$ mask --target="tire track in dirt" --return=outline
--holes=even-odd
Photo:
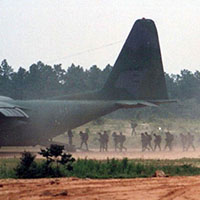
[[[103,179],[99,180],[93,179],[62,178],[50,179],[11,179],[1,180],[0,187],[0,200],[6,200],[4,199],[15,200],[48,200],[53,199],[58,200],[62,199],[77,200],[92,200],[96,199],[107,200],[136,200],[140,199],[145,200],[149,199],[154,200],[172,200],[188,199],[199,200],[200,194],[200,176],[195,176],[193,177],[179,177],[157,178],[147,178],[125,179]]]
[[[185,185],[177,189],[174,189],[169,192],[164,196],[159,199],[162,200],[166,200],[183,199],[199,199],[200,197],[200,183],[194,184],[191,182],[189,186],[187,184],[187,186]]]

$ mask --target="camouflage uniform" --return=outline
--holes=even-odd
[[[99,137],[100,148],[100,152],[103,151],[104,151],[104,145],[103,136],[101,132],[98,133]]]
[[[172,143],[174,139],[174,136],[169,132],[164,133],[166,134],[166,139],[165,137],[166,144],[164,150],[166,150],[167,146],[171,152],[172,150]]]
[[[180,135],[182,147],[183,151],[186,151],[188,149],[186,147],[187,139],[185,135],[181,133]]]
[[[137,126],[137,123],[134,123],[132,120],[131,122],[131,126],[132,130],[131,135],[132,137],[134,132],[135,134],[136,136],[136,131],[135,130]]]
[[[186,151],[187,150],[188,151],[191,146],[195,152],[195,149],[196,151],[194,144],[193,145],[194,139],[194,135],[191,135],[189,131],[188,134],[186,138],[187,138],[187,143],[188,143]]]
[[[126,136],[121,133],[123,132],[120,132],[119,138],[120,150],[121,152],[124,148],[127,152],[127,148],[125,147],[123,146],[125,145],[123,145],[126,139]]]
[[[161,141],[162,140],[160,135],[158,135],[154,134],[155,139],[154,140],[154,145],[155,143],[154,150],[155,151],[157,147],[158,147],[161,152],[161,145],[160,147]]]
[[[148,148],[149,151],[151,149],[153,151],[153,149],[151,144],[151,141],[152,141],[152,136],[146,132],[145,131],[146,143],[147,143],[147,147],[150,147]],[[149,149],[149,148],[151,148]]]
[[[119,141],[119,137],[116,132],[113,132],[112,136],[113,138],[115,150],[116,152],[117,150],[119,147],[118,148]]]
[[[88,150],[88,146],[87,142],[89,137],[88,135],[89,134],[85,132],[84,134],[81,130],[79,134],[81,138],[81,142],[80,149],[82,149],[82,145],[85,144],[86,148],[86,150]]]
[[[103,144],[105,151],[108,151],[108,147],[109,137],[106,131],[104,131],[103,138]]]
[[[69,145],[70,146],[72,146],[73,142],[72,141],[73,134],[71,130],[70,130],[66,133],[68,133]]]
[[[149,150],[149,148],[147,146],[147,139],[145,134],[143,133],[141,133],[141,139],[142,149],[143,153],[146,149]]]

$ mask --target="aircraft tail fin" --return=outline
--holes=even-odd
[[[105,99],[116,100],[147,100],[164,99],[168,99],[167,91],[166,86],[164,75],[160,49],[156,27],[153,21],[149,19],[141,19],[136,21],[116,61],[109,77],[102,90]]]
[[[168,98],[162,62],[160,49],[156,27],[153,21],[149,19],[140,19],[135,22],[121,51],[107,80],[104,86],[100,91],[96,91],[63,96],[59,97],[55,97],[54,99],[83,100],[167,100]]]

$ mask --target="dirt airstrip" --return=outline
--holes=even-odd
[[[38,200],[42,199],[47,200],[59,199],[80,200],[135,200],[176,200],[185,199],[200,200],[200,176],[193,176],[191,177],[179,177],[147,178],[125,179],[104,179],[100,180],[92,179],[65,178],[45,179],[0,179],[0,200]],[[172,152],[146,152],[142,153],[138,150],[131,150],[127,152],[117,153],[111,151],[107,153],[101,153],[93,151],[89,152],[76,152],[73,156],[77,158],[87,158],[104,159],[108,157],[111,158],[121,158],[126,157],[130,158],[153,159],[174,159],[186,157],[195,158],[200,158],[200,154],[199,150],[194,152],[192,151],[184,153],[179,150]],[[1,156],[6,156],[11,157],[11,155],[5,151]]]
[[[176,200],[185,199],[200,200],[200,176],[196,176],[194,177],[179,177],[157,178],[121,179],[93,180],[89,179],[65,178],[48,179],[10,180],[1,180],[0,187],[0,199],[5,200],[50,200],[54,199],[85,200],[135,200],[139,199],[144,200]]]

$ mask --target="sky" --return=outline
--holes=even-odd
[[[154,20],[158,31],[164,69],[168,73],[180,74],[180,70],[187,69],[193,72],[200,69],[200,0],[108,0],[10,0],[0,0],[0,62],[5,58],[16,72],[20,66],[28,70],[31,64],[41,61],[46,64],[52,65],[61,63],[63,68],[66,69],[73,63],[87,69],[94,65],[102,69],[108,64],[113,65],[133,25],[136,20],[144,17]]]

